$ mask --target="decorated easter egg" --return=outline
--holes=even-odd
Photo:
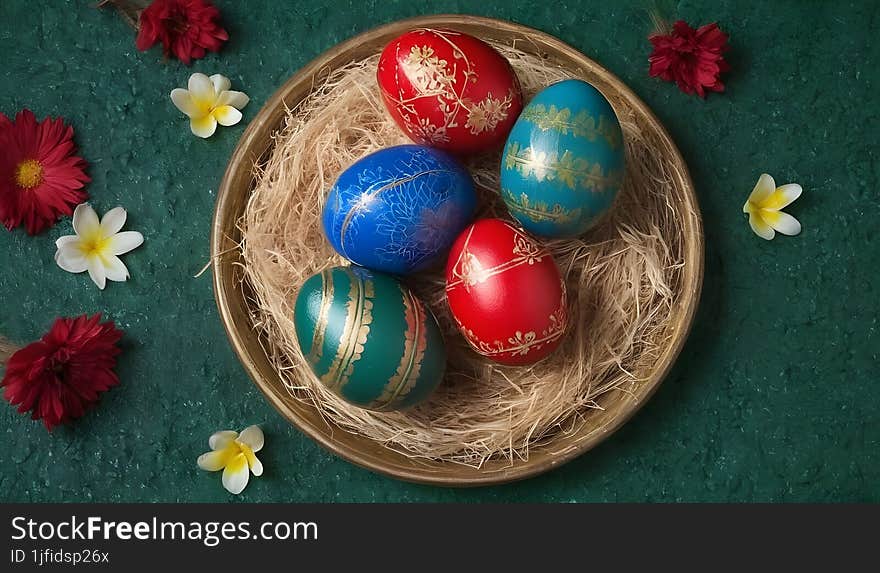
[[[446,294],[450,309],[462,333],[476,352],[496,362],[513,365],[531,364],[549,355],[559,344],[565,331],[567,315],[565,286],[552,256],[540,243],[513,225],[499,219],[481,219],[467,228],[452,245],[446,268]]]
[[[295,303],[294,318],[295,330],[300,348],[315,375],[325,386],[348,402],[371,410],[394,410],[406,408],[426,399],[442,380],[445,367],[445,346],[439,327],[433,315],[411,291],[392,277],[357,267],[334,267],[312,276],[302,285]]]
[[[323,210],[323,223],[326,236],[336,251],[356,264],[375,270],[396,274],[404,274],[424,268],[438,255],[446,252],[458,234],[472,219],[476,205],[476,197],[469,172],[451,156],[442,151],[422,146],[403,145],[379,150],[359,160],[340,175],[330,192]]]
[[[586,82],[571,79],[559,82],[544,89],[526,106],[512,129],[502,154],[500,181],[502,196],[511,214],[528,232],[547,237],[573,237],[586,231],[610,208],[622,184],[624,169],[624,156],[622,132],[617,118],[610,104],[598,90]]]
[[[377,79],[387,108],[394,120],[413,141],[463,154],[495,149],[501,146],[522,108],[522,98],[518,80],[508,61],[489,45],[464,33],[449,30],[415,29],[393,40],[383,50],[378,64]]]

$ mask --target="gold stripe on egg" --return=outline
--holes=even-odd
[[[340,388],[345,384],[353,369],[353,363],[360,359],[364,344],[369,333],[372,316],[371,312],[374,293],[374,286],[372,281],[362,279],[349,269],[345,269],[351,282],[346,307],[346,320],[340,339],[340,343],[333,361],[328,371],[321,377],[322,381],[332,389]]]
[[[484,267],[476,256],[469,251],[469,243],[472,232],[472,228],[467,236],[464,244],[452,269],[453,280],[447,282],[445,289],[448,293],[462,284],[467,292],[473,286],[484,282],[497,275],[524,264],[531,265],[542,260],[544,256],[548,254],[546,250],[539,246],[528,237],[512,226],[505,223],[512,232],[511,259],[493,267]]]
[[[337,384],[339,388],[345,387],[354,369],[354,363],[360,359],[369,334],[372,321],[372,315],[373,299],[375,295],[374,284],[372,280],[364,279],[360,291],[360,299],[359,304],[360,314],[352,329],[352,335],[349,341],[349,350],[347,358],[341,364],[339,378]]]
[[[406,324],[407,326],[404,341],[404,349],[398,369],[385,386],[381,395],[373,403],[376,408],[382,408],[406,396],[417,384],[427,344],[426,312],[416,297],[407,289],[401,289]]]
[[[322,356],[324,340],[329,316],[329,311],[332,306],[334,290],[333,289],[332,274],[328,269],[321,271],[322,289],[322,295],[321,304],[310,351],[307,360],[312,364],[317,364],[320,360]]]
[[[572,190],[580,188],[595,192],[603,192],[620,184],[621,173],[617,171],[605,174],[600,165],[591,163],[583,158],[576,157],[567,149],[560,158],[557,153],[534,152],[530,146],[522,148],[518,142],[514,142],[507,151],[504,158],[505,169],[516,169],[525,178],[532,176],[539,181],[545,180],[550,181],[558,180]]]

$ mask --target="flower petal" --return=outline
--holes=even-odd
[[[761,175],[749,197],[748,201],[756,205],[760,205],[765,200],[775,191],[776,187],[774,179],[768,174],[765,173]]]
[[[99,257],[93,256],[87,258],[87,269],[92,280],[97,285],[99,289],[103,290],[106,285],[106,271]]]
[[[237,124],[242,118],[242,114],[239,110],[229,105],[214,108],[212,113],[213,117],[223,126],[231,126]]]
[[[246,486],[248,482],[250,473],[248,464],[244,453],[239,453],[228,462],[225,467],[222,478],[222,482],[225,488],[232,494],[239,494]]]
[[[761,202],[758,206],[763,209],[777,211],[787,206],[801,196],[802,192],[802,187],[798,184],[787,184],[777,188],[772,194]]]
[[[749,223],[752,229],[758,236],[767,240],[770,240],[774,238],[775,234],[774,230],[768,224],[763,221],[759,212],[751,212],[749,218]]]
[[[181,112],[190,117],[197,117],[203,115],[199,107],[195,104],[189,91],[181,88],[175,88],[170,95],[171,99],[174,104]]]
[[[260,460],[251,452],[249,456],[247,455],[249,467],[254,476],[258,477],[262,475],[264,469],[262,464]]]
[[[209,77],[212,83],[214,88],[215,94],[219,94],[224,91],[228,90],[231,86],[231,81],[223,75],[219,74],[215,74]]]
[[[55,260],[59,267],[67,272],[76,273],[80,273],[88,270],[88,261],[79,248],[74,244],[66,244],[59,248],[55,255]]]
[[[97,215],[93,208],[87,203],[82,203],[76,207],[73,216],[73,226],[76,233],[81,237],[93,233],[99,229],[100,223]]]
[[[116,207],[105,213],[101,220],[100,224],[102,228],[103,233],[108,236],[118,233],[124,225],[127,217],[127,213],[125,209],[121,207]]]
[[[253,450],[246,444],[239,440],[238,440],[237,444],[246,458],[248,465],[255,476],[260,476],[263,472],[263,467],[261,462],[255,455]]]
[[[238,452],[238,448],[233,448],[223,447],[225,448],[210,451],[199,456],[197,460],[197,465],[202,469],[208,471],[218,471],[224,468]]]
[[[779,211],[770,211],[762,209],[760,214],[764,222],[780,233],[791,236],[798,235],[801,231],[801,226],[798,220],[786,213]]]
[[[103,257],[103,261],[106,278],[108,280],[118,282],[125,282],[130,276],[126,266],[124,264],[116,255],[110,255]]]
[[[238,433],[230,430],[216,432],[209,437],[209,447],[213,450],[219,450],[224,448],[238,437]]]
[[[111,236],[108,248],[113,255],[122,255],[140,246],[144,241],[143,235],[139,232],[135,231],[124,231]]]
[[[228,90],[222,92],[218,97],[216,104],[218,106],[230,105],[238,109],[244,108],[249,102],[249,96],[242,92],[238,91],[232,91]]]
[[[213,115],[209,115],[198,119],[191,119],[190,124],[192,133],[199,137],[208,138],[212,136],[216,130],[217,122]]]
[[[56,246],[59,250],[65,246],[74,244],[79,242],[80,238],[76,235],[69,235],[60,237],[56,241]]]
[[[243,430],[237,439],[249,447],[255,452],[260,451],[264,445],[264,435],[261,429],[258,425],[251,425]]]
[[[216,100],[216,95],[212,81],[204,74],[198,72],[191,75],[188,82],[188,87],[191,98],[194,104],[198,107],[208,104],[212,106]]]

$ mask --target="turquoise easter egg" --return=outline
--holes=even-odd
[[[622,130],[611,105],[595,87],[583,81],[573,79],[558,82],[540,91],[522,111],[507,140],[502,156],[500,179],[502,196],[511,214],[527,230],[534,234],[547,237],[574,237],[586,231],[610,208],[622,185],[624,169],[624,156]]]
[[[302,285],[296,300],[294,312],[295,330],[300,348],[315,375],[325,386],[350,403],[370,410],[396,410],[406,408],[425,400],[442,380],[445,368],[445,345],[435,317],[411,291],[392,277],[357,267],[334,267],[312,276]]]

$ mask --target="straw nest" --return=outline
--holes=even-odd
[[[530,451],[561,433],[574,432],[591,423],[592,412],[626,396],[647,377],[674,333],[669,314],[681,296],[684,255],[680,204],[669,196],[677,174],[651,130],[643,129],[637,116],[612,98],[624,132],[627,170],[624,186],[610,215],[595,229],[579,239],[547,242],[568,285],[570,328],[560,348],[548,358],[532,367],[505,367],[491,363],[470,350],[455,327],[445,302],[442,265],[405,280],[434,311],[445,333],[449,355],[446,379],[429,401],[405,412],[376,413],[351,406],[324,388],[312,374],[298,347],[293,322],[293,305],[303,280],[327,267],[345,263],[332,249],[322,232],[321,214],[327,192],[340,172],[361,157],[382,147],[408,142],[385,112],[375,80],[377,55],[331,71],[325,82],[315,86],[310,96],[288,111],[285,123],[275,135],[267,160],[256,166],[256,184],[240,222],[244,279],[253,290],[252,323],[292,397],[313,404],[329,423],[367,437],[412,458],[455,462],[478,467],[489,459],[527,459]],[[498,44],[515,69],[527,99],[543,87],[568,75],[535,56]],[[468,165],[481,196],[481,216],[509,217],[498,194],[499,152],[474,159]]]

